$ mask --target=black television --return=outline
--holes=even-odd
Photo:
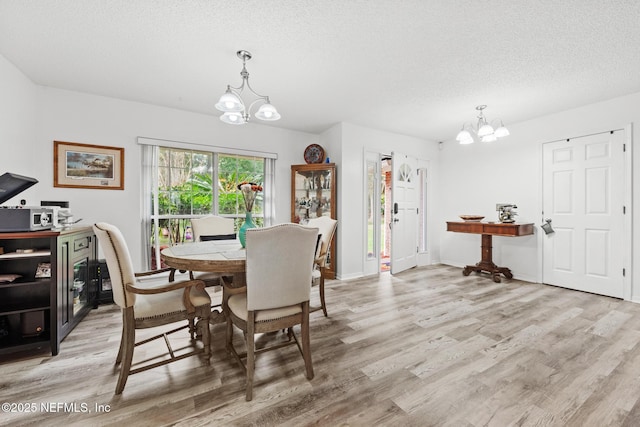
[[[39,182],[36,179],[8,172],[0,176],[0,204],[8,200],[32,186]]]

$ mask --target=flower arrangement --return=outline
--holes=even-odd
[[[238,190],[240,190],[242,194],[244,201],[246,212],[251,212],[253,207],[257,192],[262,191],[263,187],[258,184],[245,181],[237,185]]]

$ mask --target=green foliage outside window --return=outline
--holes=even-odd
[[[260,183],[264,182],[264,158],[226,155],[204,152],[161,147],[159,151],[158,168],[158,209],[157,234],[155,228],[155,224],[152,220],[152,246],[156,235],[161,245],[168,245],[190,241],[190,226],[191,218],[211,214],[236,218],[236,231],[244,220],[245,213],[242,196],[237,189],[237,184],[244,181]],[[254,220],[258,225],[262,225],[263,203],[263,192],[257,194],[253,212]],[[218,166],[213,168],[215,158]],[[152,210],[156,212],[155,205]]]

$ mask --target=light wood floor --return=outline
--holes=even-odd
[[[120,316],[116,306],[102,306],[90,313],[62,344],[59,356],[30,357],[0,365],[0,402],[37,404],[36,413],[0,413],[0,424],[154,426],[158,425],[355,426],[391,425],[438,426],[640,426],[640,304],[516,280],[496,284],[486,276],[463,277],[458,267],[434,266],[409,271],[392,277],[385,273],[378,279],[327,282],[328,319],[319,312],[311,313],[311,333],[315,379],[306,381],[303,362],[295,346],[258,356],[253,402],[244,401],[244,374],[223,349],[224,325],[212,326],[214,350],[209,367],[196,357],[131,376],[121,397],[113,395],[117,374],[113,366],[119,344]],[[40,410],[43,402],[53,403],[58,412]],[[56,404],[75,404],[78,412],[69,412]],[[260,341],[279,338],[265,335]],[[96,405],[102,405],[104,412],[96,411]]]

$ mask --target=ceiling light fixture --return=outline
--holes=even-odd
[[[274,121],[282,118],[275,108],[270,102],[268,96],[264,96],[259,94],[252,89],[249,83],[249,74],[246,68],[246,62],[252,58],[251,52],[243,50],[239,50],[236,55],[243,61],[243,67],[240,74],[242,78],[242,84],[238,87],[232,87],[227,84],[227,90],[220,98],[215,107],[225,113],[220,116],[220,120],[228,124],[241,125],[249,122],[251,109],[258,103],[263,102],[255,115],[258,119],[266,121]],[[253,100],[247,109],[241,97],[245,88],[246,87],[257,99]]]
[[[483,113],[483,111],[488,105],[480,105],[475,108],[479,111],[477,124],[475,128],[468,122],[463,125],[461,131],[457,134],[456,139],[461,144],[470,144],[475,142],[471,132],[475,133],[480,138],[482,142],[490,142],[495,141],[499,138],[508,136],[510,133],[503,123],[501,119],[496,119],[491,122],[495,124],[499,121],[500,125],[496,128],[489,123]]]

